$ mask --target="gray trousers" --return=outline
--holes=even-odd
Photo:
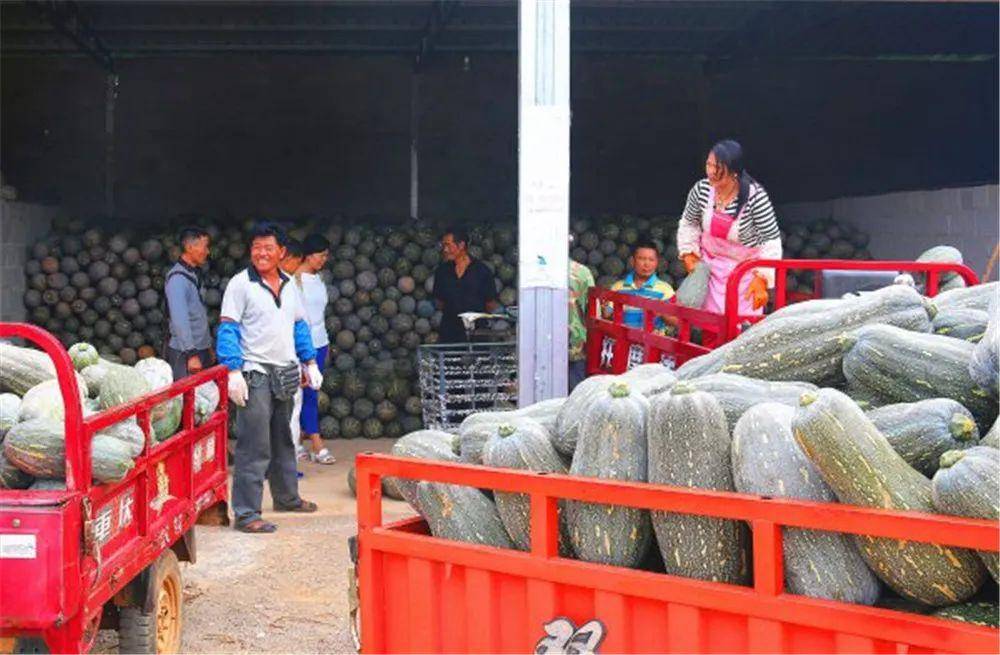
[[[268,375],[257,372],[246,372],[245,377],[250,391],[246,407],[236,407],[236,443],[232,489],[232,505],[237,527],[261,518],[264,478],[268,481],[274,506],[278,508],[291,508],[300,505],[295,452],[290,433],[290,420],[293,400],[279,401],[272,396]]]
[[[170,365],[173,373],[173,377],[175,381],[185,378],[190,374],[187,367],[187,356],[182,352],[169,347],[166,348],[165,359]],[[206,349],[197,351],[202,361],[203,368],[209,368],[211,354],[210,350]]]

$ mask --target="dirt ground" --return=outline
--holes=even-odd
[[[264,496],[265,518],[278,524],[278,532],[268,535],[246,535],[230,528],[197,526],[197,564],[182,564],[185,597],[183,651],[191,653],[355,653],[349,629],[347,571],[350,564],[346,539],[356,533],[355,500],[347,486],[346,475],[355,453],[368,450],[383,452],[390,450],[392,440],[332,440],[328,446],[338,461],[331,466],[299,462],[305,476],[300,481],[300,495],[319,504],[319,512],[310,515],[270,513],[271,500],[266,488]],[[118,634],[110,630],[100,634],[94,653],[117,653]],[[413,512],[404,502],[384,499],[384,520],[407,516]]]

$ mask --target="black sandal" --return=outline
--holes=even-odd
[[[316,503],[302,499],[298,505],[290,507],[284,507],[276,505],[274,507],[274,512],[308,513],[313,513],[317,511],[318,507]]]
[[[237,530],[245,533],[256,534],[268,534],[273,533],[277,530],[277,526],[275,524],[259,519],[258,519],[245,524],[236,526]]]

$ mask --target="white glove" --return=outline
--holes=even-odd
[[[229,398],[237,405],[241,407],[245,407],[248,399],[249,391],[246,381],[241,371],[236,370],[229,372],[228,383],[228,392]]]
[[[306,374],[307,384],[312,390],[317,391],[320,389],[323,381],[323,376],[316,363],[311,361],[306,367]]]

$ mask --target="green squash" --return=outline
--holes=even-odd
[[[694,268],[684,279],[678,288],[676,294],[678,304],[685,307],[700,309],[703,305],[708,292],[711,269],[705,262],[699,261]]]
[[[1000,420],[994,422],[993,425],[984,437],[980,440],[979,445],[1000,449]]]
[[[733,373],[761,379],[808,382],[822,386],[834,386],[843,382],[842,360],[845,355],[837,340],[843,333],[870,324],[884,324],[894,326],[901,331],[929,332],[932,306],[910,286],[892,285],[874,292],[838,301],[835,306],[823,301],[809,301],[778,310],[750,328],[724,347],[722,372]],[[810,302],[824,302],[824,310],[816,313],[806,311]]]
[[[51,379],[40,383],[28,391],[21,400],[18,413],[18,422],[43,418],[55,421],[63,421],[65,417],[65,407],[58,379]],[[80,405],[83,406],[86,400],[86,386],[79,374],[75,374],[77,378]]]
[[[56,377],[54,364],[47,354],[38,350],[16,346],[0,341],[0,391],[8,391],[23,397],[30,389],[47,380],[52,380]]]
[[[948,451],[941,456],[940,468],[932,479],[932,496],[934,507],[941,513],[996,521],[1000,519],[1000,450],[981,446],[965,450]],[[999,580],[1000,553],[978,552],[980,557],[995,580]]]
[[[940,312],[935,316],[932,325],[933,333],[975,343],[980,341],[985,333],[989,322],[989,313],[975,309],[956,308]]]
[[[183,397],[176,397],[153,407],[150,413],[151,424],[157,441],[162,442],[177,432],[182,417],[183,405]],[[170,386],[173,382],[173,374],[170,365],[164,360],[151,357],[137,362],[134,369],[143,375],[151,391],[157,391]]]
[[[65,476],[65,442],[64,427],[61,423],[47,419],[34,419],[16,425],[9,431],[3,443],[5,457],[15,466],[36,478],[60,478]],[[96,482],[113,482],[122,479],[134,466],[130,445],[112,437],[99,434],[93,438],[91,451],[93,477]]]
[[[405,435],[396,441],[391,450],[391,454],[396,456],[452,462],[459,462],[457,440],[454,435],[444,432],[433,430],[420,430]],[[392,478],[401,495],[412,506],[419,511],[417,501],[416,490],[417,480],[401,478]]]
[[[819,502],[836,502],[836,497],[795,441],[790,425],[796,409],[780,403],[761,403],[747,410],[738,421],[733,431],[732,450],[733,481],[736,491],[769,497],[790,498]],[[844,534],[783,527],[783,560],[787,590],[795,594],[859,604],[871,605],[879,598],[880,586],[877,578],[868,568],[852,539]]]
[[[21,402],[21,398],[15,394],[9,393],[2,393],[0,396],[0,443],[6,433],[12,426],[18,422]]]
[[[981,311],[989,311],[990,304],[1000,291],[1000,282],[991,282],[970,287],[954,289],[942,292],[934,297],[933,301],[939,311],[943,312],[958,308],[977,309]]]
[[[996,398],[1000,392],[1000,326],[998,312],[997,301],[994,297],[989,310],[989,322],[983,337],[975,347],[968,368],[972,380],[983,389],[988,390]]]
[[[798,444],[842,503],[884,509],[924,512],[934,512],[930,482],[897,454],[888,441],[850,398],[835,389],[823,389],[817,392],[804,394],[791,424]],[[985,569],[975,554],[969,551],[930,544],[864,536],[856,536],[855,540],[869,567],[888,585],[902,596],[927,605],[942,606],[963,602],[976,593],[986,577]]]
[[[646,426],[649,403],[643,396],[632,392],[626,384],[615,382],[593,396],[579,427],[579,438],[573,455],[570,473],[576,476],[638,482],[645,481],[647,476]],[[636,568],[644,559],[651,540],[651,528],[648,510],[568,500],[565,512],[573,549],[580,560]]]
[[[0,489],[27,489],[32,483],[34,477],[23,471],[12,463],[6,456],[4,452],[4,448],[0,446]]]
[[[416,505],[427,522],[433,537],[509,549],[514,547],[505,529],[496,506],[483,492],[470,487],[425,481],[416,483]]]
[[[688,383],[678,383],[670,393],[654,397],[650,404],[648,428],[648,479],[650,483],[720,491],[734,491],[731,463],[731,438],[725,414],[720,404],[711,394],[697,391]],[[718,582],[746,584],[750,572],[747,548],[749,540],[746,525],[741,522],[694,515],[653,511],[652,521],[657,543],[668,574]]]
[[[552,445],[549,432],[537,422],[524,417],[518,417],[513,422],[500,424],[493,432],[483,450],[483,462],[486,466],[541,472],[566,474],[567,470],[559,455]],[[495,501],[499,514],[508,534],[518,549],[526,551],[530,550],[530,495],[505,492],[495,492]],[[569,543],[564,502],[560,502],[560,553],[567,557],[571,551]]]
[[[106,409],[126,403],[151,391],[146,379],[141,372],[129,367],[121,366],[115,366],[109,370],[102,380],[99,400],[101,409]]]
[[[553,444],[558,452],[566,456],[572,456],[576,449],[580,428],[587,411],[592,405],[596,397],[606,394],[608,388],[615,380],[614,376],[599,375],[586,378],[574,388],[558,412],[553,439]]]
[[[950,398],[960,403],[972,413],[980,427],[990,426],[997,417],[997,398],[981,388],[971,378],[968,365],[975,346],[968,342],[932,334],[919,334],[888,325],[875,325],[864,327],[840,339],[846,352],[843,363],[843,371],[849,383],[861,389],[867,390],[889,402],[910,402],[939,397]]]
[[[81,371],[87,367],[98,364],[100,360],[99,352],[92,344],[81,342],[72,345],[68,350],[68,354],[76,371]]]
[[[739,375],[724,373],[716,373],[693,379],[687,382],[692,389],[709,393],[717,400],[725,413],[728,425],[732,429],[743,413],[759,403],[772,402],[780,403],[794,408],[803,393],[816,390],[817,386],[804,382],[779,382],[750,378]]]
[[[962,253],[955,247],[944,245],[939,245],[928,249],[919,255],[915,261],[920,262],[931,262],[954,263],[961,264],[965,262]],[[943,289],[946,285],[952,288],[965,287],[964,280],[957,274],[952,272],[944,273],[939,276],[939,289]],[[925,275],[917,275],[920,281],[922,289]]]
[[[911,403],[890,404],[867,412],[867,416],[899,455],[911,466],[928,477],[933,476],[938,467],[941,455],[948,450],[970,448],[978,443],[979,431],[972,414],[959,403],[947,398],[935,398]]]
[[[933,612],[931,615],[939,618],[957,621],[995,628],[1000,627],[1000,608],[996,603],[982,602],[971,602],[942,608]]]

